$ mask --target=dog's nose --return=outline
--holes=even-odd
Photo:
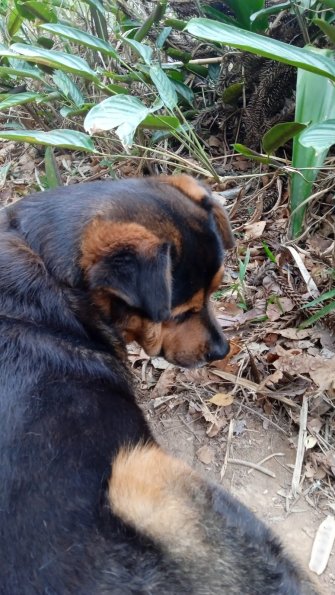
[[[219,337],[221,338],[213,341],[211,345],[209,350],[206,355],[206,360],[209,362],[224,359],[228,354],[230,350],[230,346],[228,341],[224,338]]]

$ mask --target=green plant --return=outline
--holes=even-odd
[[[302,323],[301,322],[300,328],[306,328],[314,324],[318,321],[331,313],[335,310],[335,300],[333,300],[318,310],[311,316]],[[333,289],[324,293],[314,300],[306,304],[301,308],[309,310],[309,309],[313,309],[320,304],[325,301],[327,301],[334,297],[335,297],[335,289]]]
[[[75,150],[82,146],[87,151],[98,151],[97,144],[79,129],[84,128],[101,143],[100,134],[113,130],[128,152],[133,145],[136,137],[138,150],[144,143],[144,149],[155,154],[155,148],[151,146],[149,131],[165,132],[187,149],[202,165],[193,167],[203,174],[218,177],[185,114],[185,103],[192,105],[194,98],[192,90],[184,84],[184,68],[175,69],[161,65],[161,52],[171,29],[158,27],[155,44],[146,44],[141,41],[163,17],[167,2],[162,0],[144,23],[128,23],[112,2],[103,5],[98,0],[83,2],[62,1],[60,10],[55,10],[56,0],[47,2],[15,2],[8,14],[5,38],[15,43],[0,46],[0,74],[7,88],[5,93],[0,94],[0,111],[26,106],[32,110],[42,131],[7,130],[0,132],[0,137],[53,146],[66,146]],[[115,38],[121,45],[119,52],[108,40],[111,21]],[[167,159],[185,167],[186,161],[171,151]],[[134,83],[142,86],[141,98],[131,90]],[[16,88],[22,81],[29,88],[18,94]],[[94,25],[94,33],[86,31],[90,15]],[[59,145],[53,140],[58,131],[62,137]],[[122,57],[130,51],[131,55],[127,60]],[[58,124],[64,118],[69,125]],[[70,20],[75,22],[77,26],[69,25]],[[152,138],[157,142],[157,135]]]
[[[193,19],[186,25],[186,30],[198,37],[221,43],[294,66],[298,69],[296,116],[296,122],[279,124],[267,133],[263,138],[263,146],[268,155],[274,152],[281,144],[294,137],[294,146],[292,164],[296,171],[292,174],[291,197],[292,224],[291,228],[292,236],[297,237],[301,232],[307,199],[311,192],[313,183],[331,145],[335,143],[332,126],[328,130],[327,141],[325,141],[326,120],[334,118],[335,102],[334,82],[335,78],[335,62],[332,58],[334,54],[329,50],[317,50],[311,47],[300,48],[248,31],[243,30],[233,26],[204,19]],[[241,152],[261,162],[276,165],[276,162],[239,144],[234,147]],[[323,133],[321,146],[317,139],[319,128]],[[328,0],[320,4],[329,4]]]
[[[245,282],[247,270],[250,260],[250,250],[248,247],[245,254],[244,261],[240,257],[238,260],[239,265],[238,276],[238,280],[232,285],[230,289],[237,294],[237,297],[239,301],[238,305],[244,310],[248,309],[246,294],[246,282]]]

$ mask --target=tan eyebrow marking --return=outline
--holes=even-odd
[[[205,293],[203,289],[198,290],[191,298],[184,303],[172,309],[171,316],[177,316],[186,312],[189,310],[201,310],[204,305],[205,299]]]

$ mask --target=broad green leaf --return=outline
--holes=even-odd
[[[335,119],[330,119],[319,123],[311,125],[301,134],[299,138],[299,142],[305,147],[313,147],[317,153],[322,152],[326,149],[328,151],[331,146],[335,145]]]
[[[138,98],[127,95],[117,95],[106,99],[92,108],[87,115],[84,122],[84,129],[91,134],[95,134],[102,131],[116,129],[116,133],[125,147],[131,146],[138,125],[146,118],[150,111]]]
[[[0,77],[13,76],[17,76],[21,78],[32,78],[37,80],[44,81],[44,78],[41,72],[36,68],[27,69],[23,68],[16,68],[8,66],[0,66]]]
[[[95,8],[97,11],[101,13],[101,15],[105,15],[105,11],[102,2],[99,0],[82,0],[86,3],[91,7]]]
[[[166,40],[170,34],[172,30],[172,27],[164,27],[158,36],[156,40],[156,45],[157,49],[162,49]]]
[[[139,42],[135,40],[126,37],[122,40],[131,47],[143,60],[148,66],[150,66],[152,59],[152,55],[153,51],[152,48],[145,44]]]
[[[23,20],[23,18],[18,12],[16,8],[14,7],[10,12],[8,17],[7,18],[7,31],[10,38],[12,38],[17,32],[20,28],[22,24]]]
[[[159,65],[155,65],[150,67],[150,75],[151,79],[155,86],[164,104],[168,109],[172,110],[176,107],[178,100],[176,91],[173,84],[165,73]]]
[[[239,25],[243,26],[244,28],[249,29],[250,27],[250,16],[257,11],[259,11],[264,8],[264,0],[226,0],[226,4],[232,9],[235,15]]]
[[[249,157],[258,162],[265,164],[269,164],[271,162],[270,161],[269,157],[265,157],[256,152],[242,144],[238,143],[234,144],[233,145],[234,150],[243,155],[247,157]]]
[[[168,77],[174,88],[177,93],[184,99],[193,107],[194,101],[194,94],[191,88],[179,81],[172,79],[168,74]]]
[[[334,8],[335,10],[335,0],[321,0],[321,4],[330,8]]]
[[[57,187],[62,185],[62,181],[61,178],[56,159],[55,160],[53,149],[52,147],[48,146],[45,151],[45,173],[47,185],[48,189]]]
[[[110,91],[110,94],[123,94],[128,95],[129,93],[129,89],[120,85],[114,84],[109,84],[104,88],[109,91]]]
[[[328,37],[333,44],[335,44],[335,26],[330,24],[322,19],[316,18],[314,20],[313,18],[313,23],[317,25]]]
[[[278,14],[278,13],[291,7],[291,1],[280,3],[276,3],[271,6],[269,6],[251,14],[250,17],[250,21],[252,25],[253,29],[258,26],[264,27],[267,23],[268,17],[274,14]]]
[[[72,73],[87,79],[97,81],[98,79],[96,74],[89,66],[85,60],[77,56],[52,50],[48,50],[20,43],[16,43],[11,46],[12,50],[18,53],[15,57],[38,64],[42,64],[50,67]],[[4,55],[0,49],[0,54]]]
[[[0,102],[0,110],[4,110],[9,108],[34,102],[38,100],[42,100],[46,98],[46,96],[42,94],[33,92],[25,92],[21,93],[12,94],[8,95],[7,98]]]
[[[312,134],[316,134],[318,138],[315,146],[302,144],[300,139],[303,134],[306,142],[306,133],[309,127],[301,133],[294,137],[293,145],[292,166],[299,171],[291,175],[291,209],[292,213],[291,230],[292,236],[296,237],[301,233],[306,207],[305,202],[312,193],[313,185],[319,170],[322,166],[327,155],[329,144],[325,143],[324,133],[327,137],[327,132],[322,128],[320,133],[312,129]],[[335,118],[335,85],[329,80],[321,76],[299,69],[297,78],[295,120],[307,124],[319,124],[327,120]],[[326,57],[335,55],[331,50],[322,50],[314,48],[313,53]]]
[[[32,0],[16,0],[15,2],[16,8],[19,14],[23,17],[29,20],[38,20],[46,22],[57,22],[57,16],[55,11],[45,2],[36,1]]]
[[[299,326],[300,330],[306,328],[310,326],[325,316],[329,314],[333,311],[335,310],[335,301],[333,301],[328,304],[321,309],[301,324]]]
[[[21,59],[21,57],[19,54],[8,48],[4,45],[1,42],[0,44],[0,56],[5,57],[7,57]]]
[[[85,99],[79,89],[72,80],[67,74],[61,71],[55,71],[52,77],[54,82],[58,89],[62,92],[64,96],[71,100],[77,107],[81,107],[85,103]]]
[[[64,38],[68,39],[74,43],[88,47],[92,49],[108,55],[115,59],[119,57],[115,49],[107,42],[82,30],[64,25],[58,24],[50,24],[40,25],[40,28],[44,30]]]
[[[217,9],[212,6],[206,4],[202,6],[202,9],[204,16],[217,21],[233,25],[237,24],[235,20],[224,13],[224,12]]]
[[[251,32],[243,30],[239,28],[206,19],[198,18],[200,19],[191,19],[186,26],[186,31],[197,37],[215,42],[220,42],[226,45],[282,62],[329,78],[335,81],[335,61],[321,54],[317,54],[310,49],[297,47]]]
[[[15,130],[7,131],[0,130],[0,138],[15,141],[54,147],[91,152],[96,152],[92,139],[86,134],[76,131],[65,129],[59,129],[46,132],[42,131],[13,131]]]
[[[269,155],[274,154],[277,149],[285,144],[289,140],[291,139],[297,134],[306,128],[306,124],[301,124],[298,122],[284,122],[275,125],[267,132],[265,134],[262,139],[262,145],[265,152]]]
[[[75,116],[86,114],[95,104],[93,103],[86,103],[81,106],[82,107],[74,108],[67,106],[65,106],[60,109],[60,115],[65,118],[69,118]]]
[[[302,306],[303,309],[312,307],[316,305],[317,305],[323,301],[330,299],[333,297],[335,297],[335,289],[333,289],[329,291],[324,293],[314,300]]]
[[[178,129],[180,125],[178,118],[174,116],[158,115],[149,114],[141,123],[139,127],[144,128],[156,130],[168,130],[172,131]]]

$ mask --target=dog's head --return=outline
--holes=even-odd
[[[137,341],[149,355],[161,355],[171,362],[183,366],[194,366],[225,357],[229,350],[229,345],[211,311],[210,296],[218,287],[222,278],[224,248],[231,248],[234,242],[227,215],[223,208],[213,199],[209,190],[187,175],[124,181],[124,192],[121,183],[117,185],[121,194],[116,206],[97,215],[86,225],[82,237],[80,262],[94,303],[99,309],[105,323],[113,325],[120,331],[126,343]]]

